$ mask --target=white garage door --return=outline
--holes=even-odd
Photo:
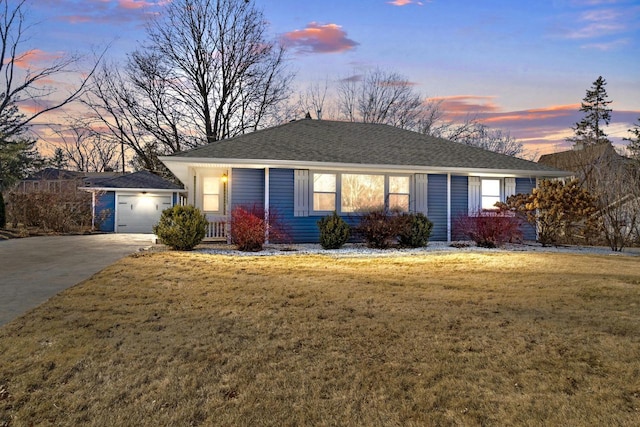
[[[152,233],[152,227],[157,224],[163,210],[171,207],[171,195],[144,194],[142,195],[119,195],[117,209],[117,225],[116,232],[121,233]]]

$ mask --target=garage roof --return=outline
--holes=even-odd
[[[183,187],[163,178],[148,171],[141,171],[119,176],[114,178],[110,178],[102,180],[94,180],[90,188],[96,188],[107,189],[111,188],[116,189],[138,189],[161,190],[182,190]]]

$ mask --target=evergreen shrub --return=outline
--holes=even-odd
[[[332,215],[327,216],[321,219],[317,222],[320,233],[320,243],[323,249],[338,249],[346,243],[350,236],[350,226],[334,211]]]
[[[157,235],[161,242],[175,250],[191,250],[203,240],[206,234],[206,229],[208,222],[204,214],[196,207],[189,205],[185,206],[177,205],[163,211],[158,224],[153,227],[153,232]]]
[[[423,247],[427,246],[432,231],[433,223],[422,213],[403,213],[396,217],[396,221],[398,221],[398,242],[400,246],[414,248]]]

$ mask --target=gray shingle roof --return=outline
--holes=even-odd
[[[143,189],[154,189],[181,190],[182,187],[174,183],[152,173],[147,171],[140,171],[108,179],[94,181],[92,184],[93,187],[104,188],[119,188],[124,189],[128,188]]]
[[[558,172],[558,170],[548,166],[525,160],[492,152],[443,139],[429,136],[387,125],[317,120],[301,120],[216,142],[188,151],[176,154],[171,157],[194,158],[265,160],[280,160],[305,162],[345,163],[350,164],[456,168],[533,171],[538,172]]]

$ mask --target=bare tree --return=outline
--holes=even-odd
[[[88,71],[79,69],[82,57],[76,54],[63,55],[45,65],[37,67],[29,62],[35,51],[27,45],[31,32],[36,30],[35,25],[29,23],[27,13],[28,0],[0,0],[0,187],[5,187],[23,175],[37,156],[34,139],[24,136],[33,121],[45,114],[67,105],[80,97],[84,90],[89,79],[95,71],[100,57]],[[65,76],[78,76],[82,73],[75,88],[65,92],[47,82]]]
[[[468,120],[463,123],[458,125],[452,125],[444,127],[440,130],[441,136],[450,140],[468,145],[477,147],[509,156],[521,157],[526,153],[523,144],[506,132],[500,129],[493,129],[475,120]]]
[[[358,78],[348,78],[341,81],[338,88],[339,100],[339,109],[344,119],[351,121],[359,121],[367,123],[382,123],[406,129],[416,129],[420,120],[424,118],[425,102],[422,96],[414,90],[412,83],[398,73],[376,69],[366,73]]]
[[[99,61],[88,71],[77,68],[82,60],[81,56],[74,54],[59,57],[48,65],[38,68],[28,64],[28,68],[20,69],[28,60],[33,51],[24,46],[29,38],[29,32],[35,28],[27,22],[26,9],[27,0],[15,2],[8,0],[0,0],[0,76],[0,117],[3,126],[2,133],[6,139],[21,134],[34,120],[44,114],[62,107],[77,99],[82,93],[90,77],[94,72]],[[76,87],[65,93],[46,83],[50,80],[63,75],[78,75],[82,70],[83,76]],[[12,109],[23,105],[30,105],[29,113],[21,109],[19,115],[12,114]],[[7,116],[12,116],[13,120],[6,121]]]
[[[640,239],[640,167],[636,161],[618,154],[611,144],[602,144],[575,151],[574,160],[577,167],[575,172],[581,186],[587,189],[595,198],[597,205],[597,218],[600,222],[602,236],[613,251],[619,251]]]
[[[103,136],[92,128],[91,124],[80,119],[75,120],[69,119],[70,125],[51,129],[57,136],[60,141],[56,144],[57,148],[66,161],[68,166],[78,171],[87,172],[102,172],[110,170],[117,170],[119,166],[118,161],[119,161],[120,147],[113,140],[103,141]]]
[[[327,78],[322,84],[318,82],[313,82],[303,91],[299,93],[297,105],[298,113],[304,115],[309,114],[312,118],[314,115],[316,119],[321,120],[326,116],[331,118],[331,111],[327,115],[326,107],[327,95],[329,91],[329,81]]]
[[[189,120],[193,120],[199,132],[210,142],[257,129],[266,124],[278,105],[288,97],[288,88],[292,76],[285,70],[285,52],[284,47],[266,39],[266,24],[262,14],[249,2],[240,2],[236,0],[177,0],[170,3],[163,14],[149,24],[147,31],[150,43],[143,49],[146,55],[153,58],[162,68],[172,94]]]

